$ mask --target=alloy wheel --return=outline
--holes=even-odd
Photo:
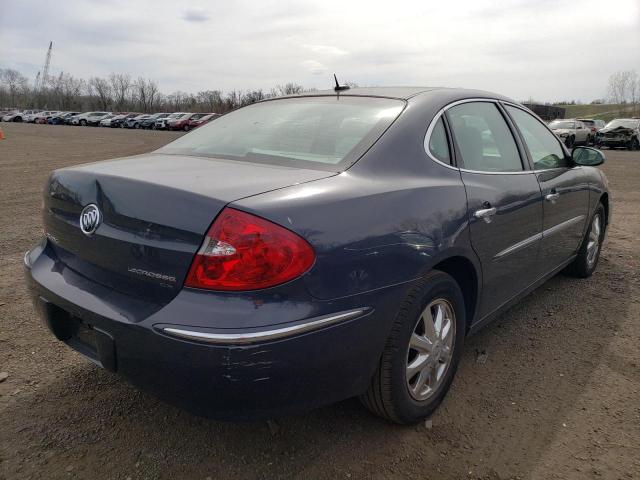
[[[436,298],[424,309],[417,322],[410,338],[407,354],[406,373],[406,383],[410,394],[416,401],[423,401],[433,395],[444,380],[447,371],[451,362],[456,332],[455,333],[456,323],[454,309],[446,299]]]
[[[588,240],[587,245],[587,262],[590,268],[594,265],[598,252],[600,248],[601,224],[601,217],[598,213],[593,218]]]

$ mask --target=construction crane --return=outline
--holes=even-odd
[[[35,90],[37,94],[40,90],[47,82],[50,65],[52,52],[52,40],[50,43],[46,56],[44,65],[42,70],[38,72],[35,82]]]

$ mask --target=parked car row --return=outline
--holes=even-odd
[[[640,150],[640,118],[615,119],[606,124],[603,120],[589,119],[559,119],[552,121],[549,125],[550,129],[570,148],[578,144],[593,145],[599,148],[607,147],[612,148],[620,147],[635,150]]]
[[[182,112],[145,114],[137,112],[107,112],[103,111],[79,112],[46,111],[40,110],[25,110],[23,111],[0,112],[0,120],[7,122],[23,122],[59,125],[96,126],[115,128],[171,130],[179,130],[188,131],[221,116],[215,113],[202,113]]]

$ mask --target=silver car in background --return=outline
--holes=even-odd
[[[571,148],[578,143],[588,145],[592,140],[591,129],[576,119],[553,120],[549,125],[549,128],[564,142],[567,148]]]

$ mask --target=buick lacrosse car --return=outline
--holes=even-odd
[[[396,423],[413,423],[431,414],[444,398],[456,371],[466,337],[562,269],[582,278],[594,273],[612,209],[605,176],[595,166],[605,161],[601,151],[581,146],[570,152],[536,115],[506,97],[480,91],[438,88],[379,88],[330,91],[263,101],[229,113],[149,154],[54,170],[44,191],[44,238],[24,258],[27,278],[38,310],[52,334],[101,367],[120,374],[135,385],[199,415],[232,420],[274,417],[358,396],[371,411]]]

